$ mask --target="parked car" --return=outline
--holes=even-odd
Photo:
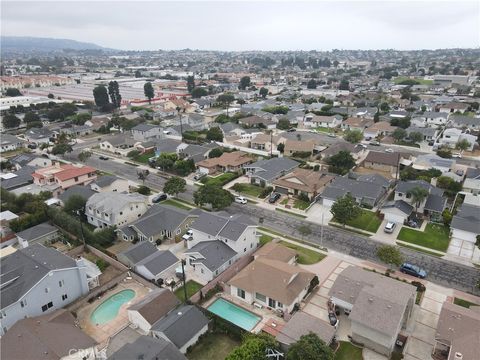
[[[98,159],[103,160],[109,160],[109,157],[102,155],[98,157],[100,158]]]
[[[182,237],[183,240],[192,240],[193,238],[193,232],[192,230],[188,230]]]
[[[334,314],[336,313],[329,312],[329,316],[328,314],[330,324],[335,327],[337,327],[339,321],[336,315]]]
[[[462,158],[462,154],[460,153],[452,153],[452,158],[460,158],[460,159]]]
[[[334,133],[330,133],[329,132],[328,137],[336,138],[336,134]]]
[[[30,149],[36,149],[37,147],[38,146],[34,143],[30,143],[32,144],[28,144],[27,147]]]
[[[417,228],[418,227],[418,223],[414,220],[408,220],[407,223],[408,226],[413,228]]]
[[[235,202],[241,204],[247,204],[247,199],[245,197],[241,196],[236,196],[235,198]]]
[[[380,143],[377,141],[371,141],[369,144],[373,146],[380,146]]]
[[[394,222],[388,221],[386,225],[385,224],[384,232],[389,233],[393,233],[394,229],[395,229],[396,225]]]
[[[196,173],[194,176],[194,180],[198,180],[197,181],[201,179],[207,175],[203,173]]]
[[[274,203],[281,197],[281,194],[276,192],[273,192],[270,196],[268,201],[273,204]]]
[[[158,194],[152,198],[152,203],[157,203],[163,201],[167,199],[167,195],[164,193],[160,193]]]
[[[424,279],[427,275],[427,272],[423,269],[415,265],[408,263],[403,263],[400,268],[401,273],[404,273],[417,277]]]
[[[385,148],[385,152],[388,153],[392,153],[395,151],[391,148],[387,148],[386,150]]]
[[[434,141],[429,141],[428,144],[428,146],[433,146],[434,145]]]
[[[296,128],[291,128],[286,131],[288,132],[295,132],[296,130]]]

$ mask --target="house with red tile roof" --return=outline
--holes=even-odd
[[[32,175],[34,184],[47,187],[55,194],[61,193],[65,190],[75,185],[87,185],[93,182],[97,179],[96,171],[93,167],[68,164],[55,163],[54,165],[36,170]]]

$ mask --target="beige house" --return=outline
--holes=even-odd
[[[375,121],[367,119],[358,117],[351,117],[349,118],[348,118],[342,122],[341,127],[344,130],[358,130],[362,132],[362,134],[364,130],[375,123],[373,122]]]
[[[96,171],[97,170],[89,166],[81,166],[77,165],[56,163],[55,165],[39,169],[32,173],[34,184],[41,186],[47,186],[54,194],[58,194],[75,185],[88,185],[97,179]]]
[[[398,128],[395,126],[390,125],[390,123],[386,121],[381,121],[376,123],[375,123],[364,130],[364,137],[366,138],[370,137],[371,138],[375,138],[378,136],[386,136],[390,135]]]
[[[312,200],[325,189],[324,188],[334,180],[334,176],[329,175],[316,171],[299,168],[297,168],[290,173],[274,181],[273,184],[275,188],[275,191],[280,193],[297,196],[302,194],[308,196],[309,199]]]
[[[389,153],[383,152],[369,151],[363,163],[363,167],[370,169],[377,170],[384,173],[387,172],[391,174],[395,174],[399,165],[400,161],[402,157],[400,153]]]
[[[329,292],[329,296],[333,303],[347,313],[351,322],[351,339],[381,354],[389,356],[394,348],[398,335],[402,329],[406,328],[415,303],[416,288],[409,284],[372,272],[354,266],[350,266],[343,270],[336,279]]]
[[[238,172],[242,171],[244,165],[249,164],[253,162],[253,160],[247,153],[239,151],[235,151],[230,153],[223,153],[220,157],[216,158],[212,158],[200,161],[196,165],[198,169],[201,173],[210,174],[214,174],[218,172]]]
[[[306,141],[298,140],[293,140],[287,139],[284,144],[284,155],[287,156],[292,156],[296,153],[308,153],[312,154],[315,148],[316,143],[312,140],[304,140]]]

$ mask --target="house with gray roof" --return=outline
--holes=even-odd
[[[145,241],[141,241],[131,246],[126,250],[118,254],[117,253],[117,257],[118,261],[131,268],[135,267],[135,264],[146,258],[155,252],[157,249],[155,245],[149,242]]]
[[[79,196],[86,201],[93,195],[95,194],[95,190],[94,192],[89,186],[78,185],[74,185],[66,190],[58,196],[58,198],[62,203],[64,206],[68,200],[73,196]]]
[[[381,354],[389,356],[393,350],[398,336],[401,330],[406,328],[409,323],[415,302],[416,288],[409,284],[372,272],[353,266],[349,266],[338,275],[329,292],[330,300],[337,306],[348,313],[351,324],[349,336],[355,341]]]
[[[424,170],[428,170],[432,168],[439,170],[443,173],[447,173],[451,171],[451,169],[455,166],[456,162],[454,159],[449,159],[443,158],[435,154],[424,154],[422,155],[418,155],[414,161],[412,165],[414,169]]]
[[[24,153],[9,159],[9,162],[15,165],[16,169],[18,170],[25,166],[38,167],[47,167],[52,165],[52,160],[43,156],[39,156],[35,154],[28,153]]]
[[[155,338],[148,336],[141,336],[132,342],[128,342],[108,357],[107,360],[128,360],[132,359],[151,360],[158,360],[162,359],[167,360],[187,360],[187,358],[178,350],[174,344],[162,338]]]
[[[54,136],[54,133],[48,129],[44,127],[40,128],[31,128],[25,131],[24,135],[26,140],[30,143],[40,144],[45,143],[49,143],[51,138]]]
[[[0,335],[2,335],[20,319],[37,316],[52,312],[66,306],[80,297],[88,293],[89,289],[85,266],[82,259],[75,260],[52,248],[36,243],[2,258],[0,265],[0,285],[2,290],[0,294]]]
[[[187,257],[187,266],[194,272],[196,276],[204,281],[204,283],[208,283],[234,263],[237,258],[237,253],[225,243],[219,240],[213,240],[211,241],[205,241],[197,244],[185,252],[185,256]]]
[[[91,189],[97,192],[117,192],[121,193],[129,191],[129,187],[128,180],[120,178],[116,176],[112,175],[102,175],[97,178],[96,181],[90,184]]]
[[[418,213],[421,213],[433,219],[440,219],[441,214],[446,206],[447,199],[443,196],[444,192],[442,189],[438,188],[423,180],[413,180],[409,181],[400,181],[397,185],[395,191],[394,201],[402,200],[408,203],[414,207]],[[414,188],[421,188],[427,191],[427,195],[419,204],[415,204],[410,193]]]
[[[171,206],[159,204],[155,204],[149,208],[141,217],[130,224],[122,227],[118,230],[120,237],[125,240],[131,240],[125,230],[127,228],[135,233],[134,238],[144,241],[156,242],[158,240],[175,239],[175,237],[179,237],[189,228],[191,224],[197,217],[196,215],[184,210]]]
[[[412,213],[414,209],[412,205],[402,200],[397,200],[384,204],[380,210],[381,213],[384,214],[384,218],[388,221],[400,224],[401,226],[409,218]]]
[[[133,139],[130,134],[125,133],[122,133],[111,136],[104,140],[100,142],[100,149],[109,152],[122,155],[126,155],[129,151],[133,150],[134,145],[137,141]]]
[[[155,146],[155,155],[158,156],[162,153],[177,153],[177,148],[183,143],[179,140],[167,138],[160,140],[159,142],[158,140]]]
[[[141,123],[132,128],[131,131],[134,140],[141,142],[144,142],[154,140],[162,136],[162,129],[157,125],[152,125],[145,123]]]
[[[273,181],[280,177],[285,175],[290,172],[294,169],[299,166],[298,162],[288,158],[272,158],[268,159],[260,160],[251,164],[245,165],[244,168],[246,171],[246,175],[251,178],[251,183],[259,185],[263,187],[268,186],[272,186]]]
[[[467,128],[473,130],[479,130],[480,128],[480,118],[478,117],[474,117],[462,115],[451,115],[449,118],[450,124],[455,127],[458,128],[462,129],[463,128]]]
[[[27,165],[16,171],[10,173],[2,174],[0,176],[0,186],[4,189],[9,191],[23,187],[29,185],[33,183],[33,179],[32,174],[35,172],[36,168],[31,166]]]
[[[1,138],[0,139],[0,153],[6,152],[9,151],[13,151],[19,148],[24,147],[25,143],[25,140],[20,139],[15,136],[8,134],[2,134]]]
[[[457,212],[453,217],[450,227],[451,231],[451,238],[459,241],[466,242],[470,244],[470,246],[474,246],[477,240],[477,236],[480,235],[480,207],[464,203],[458,208]]]
[[[59,229],[45,222],[31,227],[16,234],[18,239],[19,244],[23,247],[27,247],[34,243],[38,243],[47,245],[57,240],[60,235]]]
[[[411,126],[406,129],[407,133],[408,136],[412,133],[419,133],[423,136],[423,140],[430,141],[436,139],[439,133],[438,129],[434,127],[423,127]]]
[[[151,331],[153,337],[158,339],[162,338],[174,344],[179,349],[182,354],[185,354],[188,348],[196,343],[201,335],[208,331],[208,318],[198,309],[192,305],[186,305],[180,307],[173,311],[153,325]]]

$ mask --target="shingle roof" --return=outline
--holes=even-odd
[[[275,179],[278,177],[283,175],[290,171],[299,166],[299,163],[293,160],[286,158],[274,158],[270,159],[262,160],[256,162],[252,164],[246,165],[245,168],[252,169],[256,168],[257,170],[253,176],[261,178],[268,181]]]
[[[124,251],[119,254],[124,256],[133,264],[135,264],[151,255],[158,250],[151,242],[147,241],[141,241]]]
[[[387,153],[383,152],[369,151],[364,161],[366,162],[370,162],[384,165],[388,165],[392,166],[397,167],[401,157],[400,153]]]
[[[160,289],[155,289],[150,293],[146,295],[143,299],[129,307],[127,310],[138,311],[147,322],[151,325],[158,321],[166,315],[178,305],[180,304],[180,300],[169,290],[165,288]]]
[[[115,192],[103,192],[101,193],[96,193],[89,198],[87,202],[86,207],[91,207],[98,210],[102,212],[111,213],[115,212],[122,209],[126,206],[133,203],[143,202],[147,201],[145,196],[138,194],[127,194]]]
[[[145,132],[155,128],[158,128],[158,126],[148,124],[144,123],[141,123],[132,128],[132,132],[133,131]]]
[[[467,204],[462,204],[457,213],[453,218],[451,224],[451,229],[457,229],[473,233],[479,236],[480,232],[480,208],[476,206]]]
[[[152,254],[145,258],[135,264],[136,267],[141,266],[145,266],[146,269],[155,276],[159,275],[170,267],[179,262],[178,258],[174,254],[168,250],[161,251],[157,250]]]
[[[265,257],[272,260],[276,260],[284,262],[288,262],[297,255],[296,251],[292,249],[275,242],[271,241],[263,246],[255,252],[255,257]]]
[[[443,195],[443,190],[438,188],[423,180],[412,180],[408,181],[400,181],[397,185],[396,190],[397,192],[406,193],[410,191],[412,189],[416,187],[420,187],[425,189],[431,193],[429,194],[438,195]]]
[[[447,200],[447,199],[442,196],[430,194],[427,198],[424,208],[425,209],[427,210],[442,213],[445,208]]]
[[[348,192],[355,198],[363,198],[378,199],[385,191],[385,187],[372,182],[368,182],[350,179],[342,177],[337,177],[331,184],[326,187],[321,196],[327,199],[332,199],[334,200],[344,195]]]
[[[328,323],[302,311],[297,311],[294,315],[285,325],[275,339],[282,344],[290,345],[298,341],[301,336],[309,334],[311,332],[315,334],[328,345],[332,340],[335,334],[335,328]]]
[[[218,269],[224,264],[228,261],[234,258],[238,254],[233,250],[229,246],[218,240],[212,241],[203,241],[197,244],[190,249],[186,251],[186,254],[195,253],[199,253],[204,258],[194,260],[193,263],[201,263],[206,266],[209,270],[213,272]]]
[[[13,173],[15,177],[0,180],[0,185],[3,189],[8,190],[14,189],[22,186],[27,185],[33,182],[32,174],[35,172],[36,168],[28,165],[23,167],[19,170]]]
[[[94,191],[89,187],[81,185],[74,185],[66,190],[61,194],[57,197],[65,204],[67,202],[70,197],[76,195],[76,196],[80,196],[87,201],[92,195],[96,193],[95,191]]]
[[[40,244],[33,244],[28,247],[15,252],[2,259],[0,266],[0,284],[1,282],[0,303],[3,309],[17,301],[41,279],[52,270],[62,269],[76,267],[76,262],[71,258],[51,248],[48,248]]]
[[[386,204],[382,207],[382,209],[391,208],[396,208],[408,216],[412,213],[413,209],[413,206],[402,200],[397,200],[397,201]]]
[[[113,175],[104,175],[99,177],[98,177],[96,181],[93,183],[95,184],[101,188],[111,185],[114,181],[118,180],[119,178]]]
[[[187,358],[170,342],[160,338],[159,339],[148,336],[141,336],[134,341],[135,342],[125,344],[108,358],[108,360],[132,360],[136,359],[147,360],[187,360]]]
[[[33,241],[39,238],[54,232],[58,232],[57,228],[47,223],[43,223],[31,227],[27,229],[16,234],[17,236],[18,237],[28,241]]]
[[[236,241],[248,226],[252,226],[256,224],[248,217],[244,215],[224,215],[220,213],[213,213],[201,211],[197,219],[192,223],[191,228],[205,233],[215,237],[219,236],[225,238]]]
[[[164,318],[160,320],[152,326],[152,331],[163,333],[177,348],[181,348],[189,341],[203,328],[208,324],[208,320],[199,309],[192,305],[188,305],[175,309],[177,310],[171,312]]]

